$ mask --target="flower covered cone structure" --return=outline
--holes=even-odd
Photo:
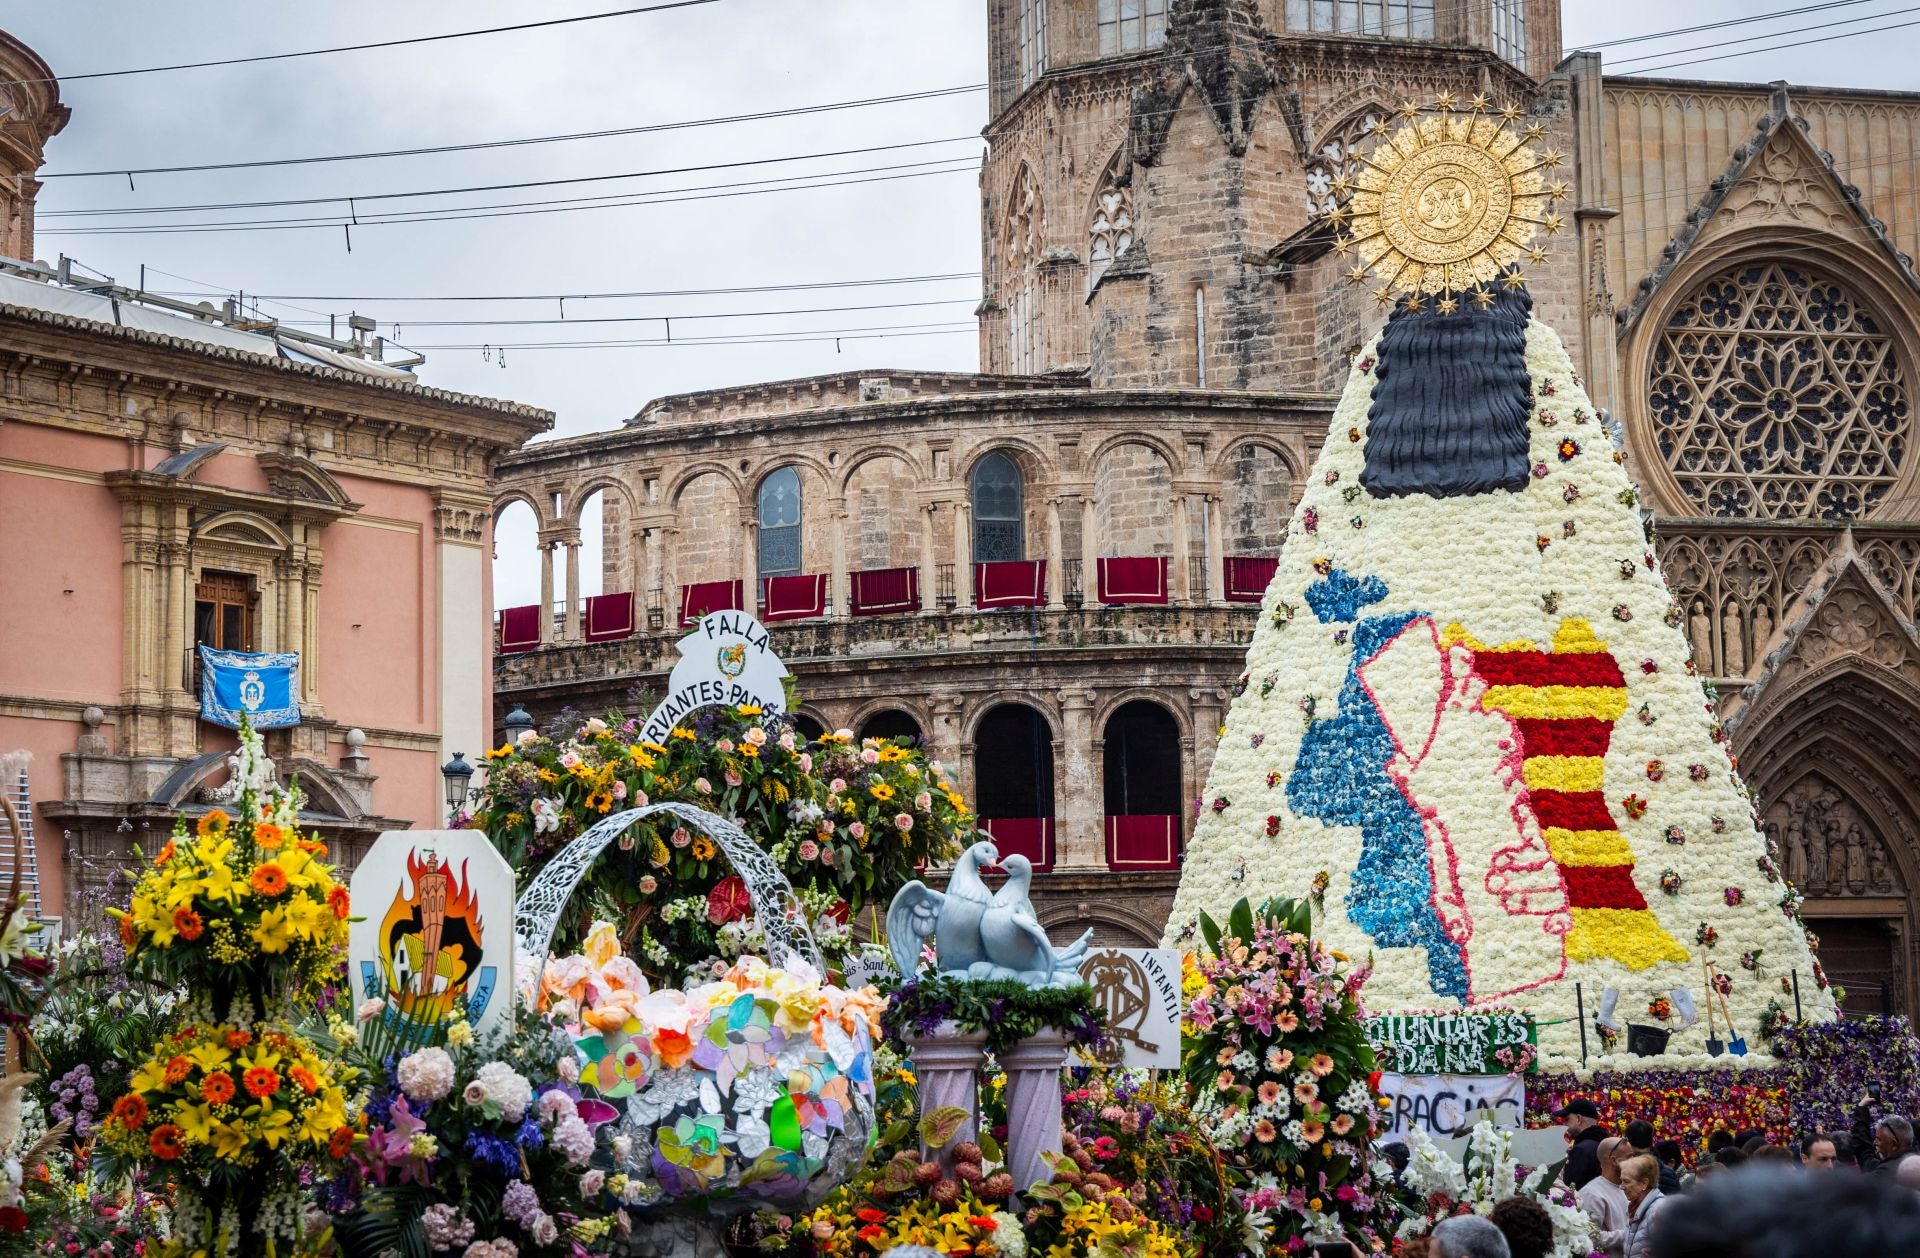
[[[1189,940],[1196,916],[1244,897],[1313,897],[1317,932],[1333,946],[1375,960],[1367,1002],[1374,1011],[1503,1005],[1533,1013],[1548,1063],[1579,1063],[1576,983],[1590,1019],[1653,1025],[1673,1032],[1665,1064],[1706,1051],[1709,988],[1720,1041],[1731,1040],[1721,1008],[1760,1057],[1760,1028],[1770,1000],[1791,1011],[1794,973],[1807,1017],[1830,1018],[1834,1009],[1789,888],[1771,858],[1689,655],[1632,487],[1556,333],[1537,321],[1516,279],[1445,300],[1404,299],[1381,336],[1358,355],[1290,529],[1217,750],[1167,934]],[[1590,1024],[1589,1057],[1607,1051]]]

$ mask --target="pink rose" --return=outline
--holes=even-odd
[[[908,814],[903,813],[895,815],[894,822],[897,829],[903,832],[907,832],[911,830],[913,826],[913,818]]]

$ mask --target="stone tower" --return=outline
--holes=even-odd
[[[69,121],[70,109],[59,100],[59,86],[50,67],[29,47],[0,30],[0,256],[32,260],[34,245],[34,206],[41,184],[35,177],[44,160],[44,145]]]

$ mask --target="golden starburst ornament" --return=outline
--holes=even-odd
[[[1399,111],[1409,119],[1356,159],[1346,212],[1335,224],[1357,265],[1349,273],[1356,283],[1369,272],[1396,293],[1453,295],[1499,279],[1515,288],[1513,266],[1524,259],[1539,260],[1545,252],[1532,244],[1537,230],[1557,231],[1561,224],[1552,203],[1567,191],[1564,182],[1547,183],[1543,174],[1564,160],[1558,152],[1535,153],[1527,139],[1537,138],[1537,124],[1520,135],[1510,128],[1509,110],[1490,115],[1476,98],[1472,113],[1457,112],[1448,98],[1434,115]]]

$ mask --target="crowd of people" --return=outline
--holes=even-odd
[[[1775,1144],[1763,1131],[1714,1131],[1688,1167],[1687,1151],[1676,1140],[1662,1139],[1648,1121],[1631,1121],[1618,1135],[1603,1125],[1597,1105],[1577,1098],[1558,1111],[1571,1139],[1563,1174],[1594,1225],[1594,1250],[1608,1258],[1805,1258],[1845,1252],[1920,1253],[1920,1158],[1911,1119],[1895,1114],[1877,1114],[1878,1100],[1862,1097],[1849,1132],[1808,1132],[1792,1145]],[[1488,1215],[1450,1218],[1433,1229],[1429,1258],[1544,1258],[1553,1246],[1552,1222],[1537,1201],[1518,1196],[1502,1202]]]

